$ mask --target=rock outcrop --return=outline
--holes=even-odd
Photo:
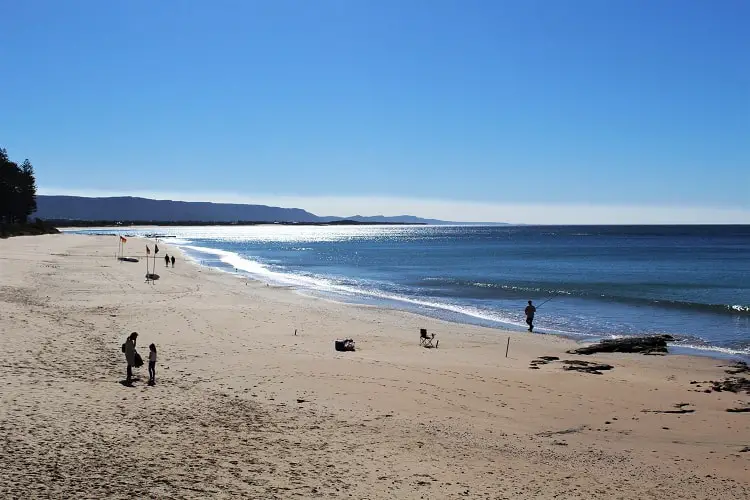
[[[598,343],[567,351],[570,354],[579,354],[586,355],[603,352],[618,352],[631,353],[654,354],[668,353],[667,342],[675,340],[671,335],[654,335],[652,336],[630,337],[604,340]]]

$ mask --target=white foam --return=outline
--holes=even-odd
[[[177,238],[170,238],[166,239],[163,239],[164,243],[169,244],[184,246],[188,245],[193,242],[192,241],[187,239]]]
[[[485,321],[523,328],[527,328],[525,323],[496,313],[469,306],[408,297],[360,286],[344,285],[331,279],[276,271],[256,261],[243,257],[236,253],[218,249],[179,244],[183,248],[197,252],[217,256],[221,262],[243,271],[264,282],[305,288],[313,292],[333,293],[349,297],[365,296],[383,300],[405,303],[421,307],[445,311]],[[750,356],[750,348],[738,349],[682,343],[673,343],[669,346],[685,350],[718,354],[724,356]],[[593,338],[600,337],[595,335],[558,329],[543,329],[537,328],[536,331],[570,337],[582,337]],[[622,338],[628,335],[612,334],[606,338]],[[200,259],[187,253],[188,257],[200,264]]]
[[[232,252],[217,249],[187,245],[182,245],[183,248],[206,254],[218,256],[220,261],[233,267],[255,275],[273,277],[274,274],[281,274],[279,273],[274,273],[258,262],[243,258],[239,254]],[[194,261],[199,262],[199,259],[192,257]]]
[[[275,284],[293,285],[306,287],[314,291],[332,292],[348,296],[368,296],[374,298],[405,303],[422,307],[437,309],[467,316],[486,321],[521,327],[525,324],[507,317],[468,306],[461,306],[449,303],[423,300],[366,288],[348,285],[343,285],[329,279],[275,271],[256,261],[243,257],[236,253],[217,249],[188,245],[184,245],[184,248],[198,252],[218,256],[220,261],[233,267],[246,272],[259,278],[263,281],[269,281]],[[555,332],[565,334],[568,332]]]
[[[716,353],[733,356],[750,356],[750,347],[743,349],[736,349],[714,346],[677,343],[669,343],[668,345],[672,347],[694,351],[704,351],[710,353]]]

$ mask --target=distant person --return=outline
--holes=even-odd
[[[168,255],[169,254],[165,254],[164,261],[165,259],[165,266],[168,267],[169,267],[170,259]]]
[[[173,269],[175,264],[175,259],[174,254],[172,257],[171,255],[171,261]]]
[[[136,332],[132,332],[123,345],[123,351],[125,354],[127,364],[126,381],[127,386],[132,384],[132,368],[136,363],[136,344],[138,333]]]
[[[149,364],[148,362],[149,380],[148,385],[152,386],[155,385],[155,367],[157,359],[157,351],[154,343],[149,345],[150,354],[149,352]]]
[[[533,333],[533,322],[536,309],[533,305],[530,299],[526,308],[525,307],[526,322],[529,327],[528,331]]]

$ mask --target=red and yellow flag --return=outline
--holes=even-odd
[[[122,243],[126,243],[127,241],[127,239],[125,237],[121,236],[120,235],[120,239]]]
[[[148,246],[147,244],[146,246],[146,251],[147,255],[150,255],[151,252],[149,247]]]

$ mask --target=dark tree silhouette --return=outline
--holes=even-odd
[[[36,212],[36,182],[33,167],[27,158],[21,166],[10,160],[5,148],[0,148],[0,222],[7,224],[25,224],[32,213]]]
[[[25,159],[21,166],[22,175],[21,176],[21,204],[23,211],[22,215],[25,222],[37,209],[36,192],[36,182],[33,167],[28,159]]]

